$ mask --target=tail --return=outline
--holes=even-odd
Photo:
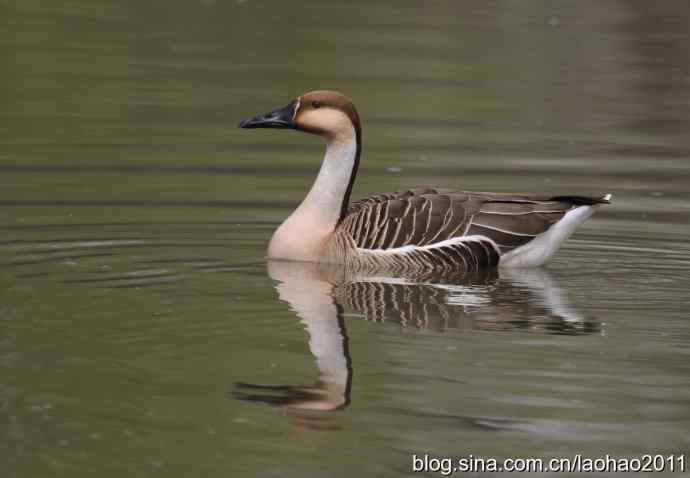
[[[550,198],[551,201],[556,201],[568,203],[579,206],[582,205],[611,204],[612,194],[606,194],[598,197],[574,196],[558,196]]]

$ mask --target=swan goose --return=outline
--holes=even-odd
[[[284,107],[241,121],[240,128],[270,128],[293,129],[321,136],[326,139],[326,151],[318,176],[304,200],[274,233],[268,247],[268,257],[273,259],[342,264],[355,270],[383,270],[395,273],[438,271],[476,270],[487,267],[535,267],[546,263],[576,228],[590,216],[599,205],[610,202],[611,194],[598,197],[563,195],[552,196],[417,189],[376,195],[350,203],[350,196],[358,168],[362,147],[361,122],[352,101],[340,93],[332,91],[311,91],[297,98]]]

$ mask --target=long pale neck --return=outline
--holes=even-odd
[[[309,217],[317,224],[333,229],[337,225],[343,210],[347,205],[352,182],[357,169],[358,139],[353,126],[349,131],[337,134],[328,139],[325,156],[319,173],[311,189],[294,214]]]
[[[268,248],[268,256],[272,258],[305,261],[318,261],[328,240],[331,236],[347,206],[352,185],[357,170],[359,157],[359,135],[351,124],[346,128],[340,128],[338,133],[328,137],[326,152],[320,171],[310,191],[299,206],[274,233]]]

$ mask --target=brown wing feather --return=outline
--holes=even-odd
[[[560,196],[556,197],[506,194],[459,192],[444,192],[434,189],[419,189],[376,195],[353,203],[339,227],[340,231],[347,233],[359,248],[374,249],[388,249],[411,245],[423,246],[466,235],[480,235],[491,239],[504,252],[527,243],[548,229],[574,207],[585,204],[596,204],[603,199],[577,196]]]

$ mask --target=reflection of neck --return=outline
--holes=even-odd
[[[332,397],[340,403],[332,404],[338,406],[346,403],[351,373],[347,348],[347,339],[337,306],[333,302],[331,284],[319,279],[315,264],[307,264],[269,261],[269,273],[272,278],[281,281],[277,286],[280,299],[288,303],[292,310],[296,312],[305,326],[309,335],[309,345],[311,353],[315,356],[321,382],[337,393],[338,397]]]
[[[269,257],[277,258],[312,261],[317,259],[325,240],[335,229],[348,200],[352,182],[357,169],[358,155],[357,135],[354,128],[350,125],[348,130],[334,135],[328,138],[325,156],[317,177],[306,197],[299,206],[276,231],[269,246]]]

